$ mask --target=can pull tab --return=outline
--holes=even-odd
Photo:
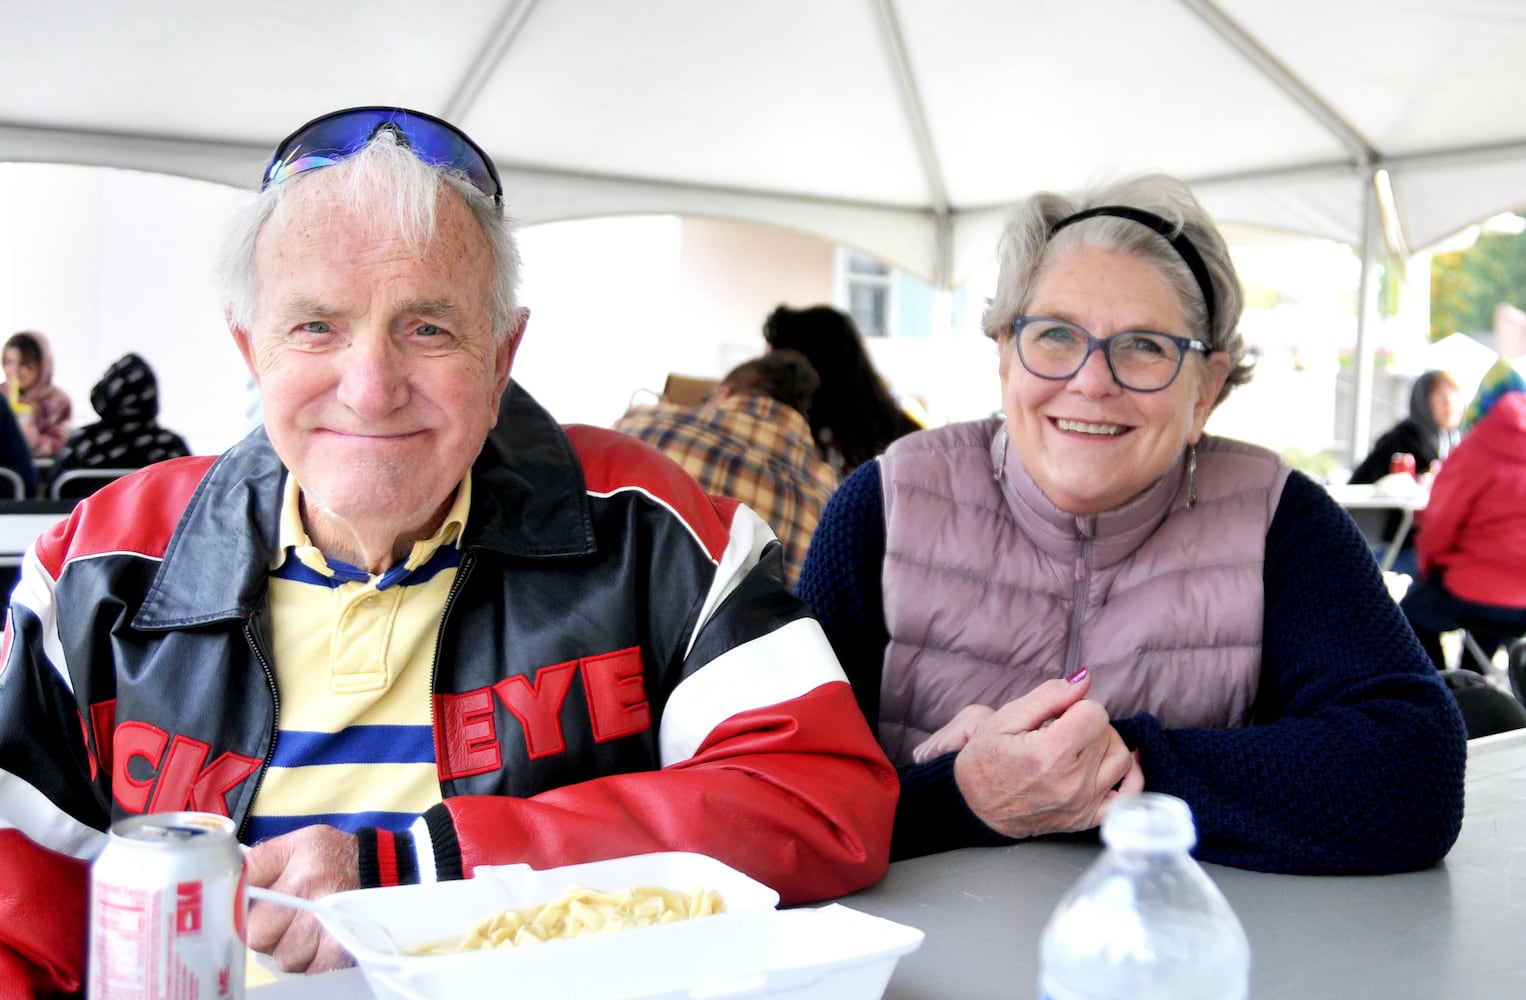
[[[249,899],[314,913],[323,919],[324,925],[349,948],[357,943],[375,947],[365,936],[356,931],[362,928],[378,933],[385,942],[386,952],[400,957],[404,952],[387,926],[378,919],[349,912],[338,907],[271,889],[251,886],[246,889]]]

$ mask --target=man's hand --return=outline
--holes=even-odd
[[[955,778],[968,805],[985,823],[1005,835],[1018,838],[1047,833],[1080,831],[1099,826],[1107,804],[1118,794],[1143,791],[1144,778],[1138,763],[1111,725],[1105,708],[1085,698],[1091,679],[1083,674],[1069,681],[1054,679],[978,720],[955,761]]]
[[[309,826],[255,845],[246,856],[246,871],[249,884],[315,900],[334,892],[359,888],[358,851],[355,837],[330,826]],[[248,944],[255,950],[271,955],[284,972],[321,972],[354,964],[352,958],[326,933],[315,915],[271,903],[255,902],[248,912]]]

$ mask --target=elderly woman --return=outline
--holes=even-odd
[[[1004,233],[997,291],[985,314],[985,331],[998,342],[1003,417],[912,434],[848,478],[827,507],[808,553],[799,589],[818,615],[903,781],[892,852],[898,857],[1096,827],[1113,796],[1146,788],[1185,798],[1197,818],[1200,859],[1267,871],[1376,873],[1425,868],[1444,856],[1460,830],[1466,740],[1457,707],[1388,594],[1360,532],[1324,489],[1259,447],[1203,435],[1211,410],[1250,374],[1237,328],[1243,297],[1223,239],[1183,183],[1150,175],[1072,200],[1042,193],[1019,208]]]

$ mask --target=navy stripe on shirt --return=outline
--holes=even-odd
[[[354,764],[434,764],[436,760],[432,729],[429,725],[367,725],[349,727],[338,733],[286,730],[281,731],[270,766],[288,768],[318,765]]]
[[[364,827],[375,827],[397,832],[406,830],[419,818],[415,813],[385,811],[320,814],[255,816],[249,818],[244,836],[246,843],[253,844],[303,828],[315,825],[330,825],[351,834]]]

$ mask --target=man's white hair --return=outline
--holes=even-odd
[[[281,183],[272,184],[235,216],[220,260],[220,276],[229,322],[245,331],[253,328],[258,292],[255,253],[258,238],[267,222],[279,214],[290,191],[319,173],[341,181],[336,194],[350,207],[362,206],[374,212],[381,195],[390,201],[389,207],[377,217],[389,232],[397,232],[411,252],[420,254],[434,238],[438,201],[446,188],[463,198],[480,225],[493,253],[493,283],[489,314],[495,339],[500,342],[513,331],[517,317],[516,289],[521,266],[512,225],[492,198],[478,190],[463,173],[425,164],[389,130],[383,129],[362,149],[341,163],[300,173]]]

